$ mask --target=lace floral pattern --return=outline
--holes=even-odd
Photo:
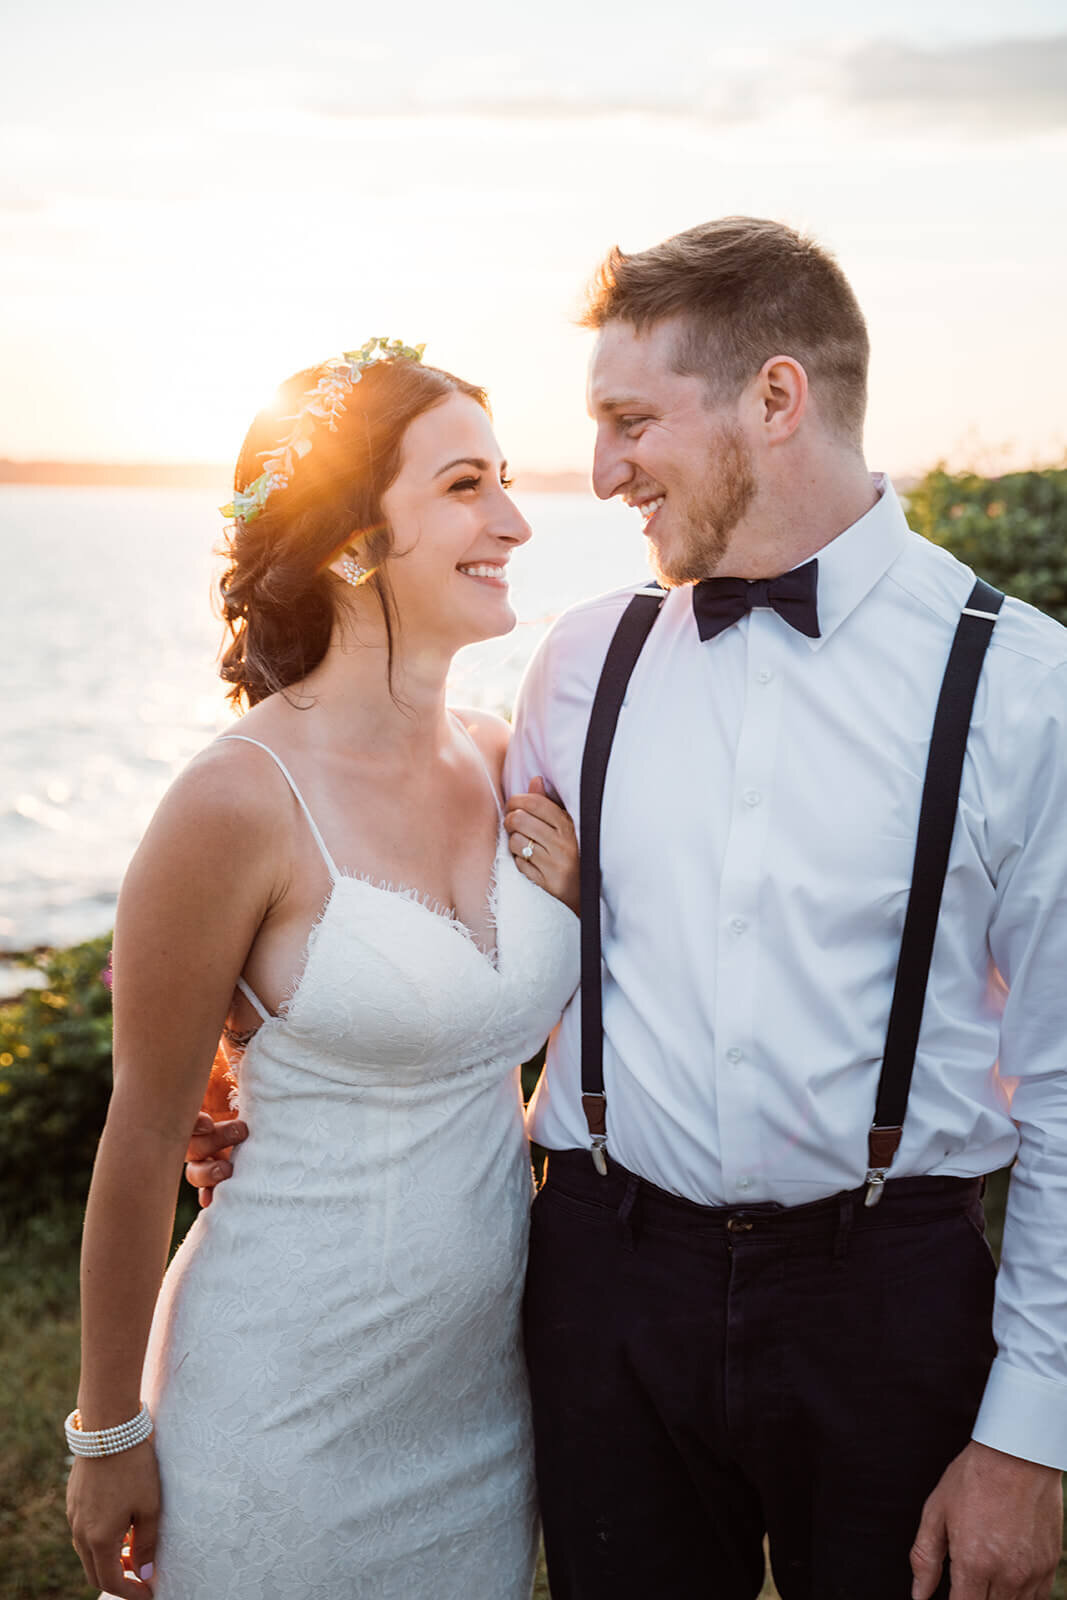
[[[339,877],[310,940],[304,971],[281,1015],[263,1024],[240,1059],[240,1108],[251,1129],[234,1174],[194,1225],[167,1276],[153,1323],[144,1393],[154,1411],[164,1499],[156,1585],[157,1600],[420,1600],[529,1600],[536,1540],[530,1432],[518,1322],[531,1185],[515,1065],[539,1048],[578,981],[578,925],[571,913],[521,876],[501,848],[495,894],[495,960],[454,920],[402,893],[352,877]]]

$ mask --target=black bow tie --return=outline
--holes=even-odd
[[[747,580],[729,577],[705,579],[695,584],[693,591],[693,607],[700,639],[705,642],[735,623],[755,607],[770,607],[790,625],[809,638],[820,638],[816,600],[818,561],[814,559],[804,565],[773,579]]]

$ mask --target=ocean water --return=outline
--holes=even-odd
[[[124,869],[163,792],[188,759],[233,721],[215,667],[222,632],[211,598],[221,524],[214,496],[190,490],[5,486],[0,498],[0,953],[79,940],[108,930]],[[511,561],[512,595],[520,625],[507,637],[468,648],[456,658],[451,697],[457,703],[509,710],[522,670],[553,618],[579,598],[646,577],[645,547],[636,514],[617,503],[602,506],[589,495],[519,495],[535,536]]]

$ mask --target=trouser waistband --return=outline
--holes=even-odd
[[[631,1172],[609,1156],[607,1175],[599,1175],[587,1150],[548,1151],[544,1183],[574,1197],[600,1204],[628,1217],[638,1204],[643,1224],[734,1232],[799,1235],[835,1232],[844,1224],[852,1229],[897,1226],[903,1222],[967,1211],[979,1203],[985,1179],[936,1176],[905,1177],[887,1180],[880,1202],[872,1208],[865,1205],[866,1185],[792,1207],[770,1202],[707,1206],[673,1194]]]

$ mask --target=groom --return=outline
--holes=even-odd
[[[598,335],[590,373],[597,495],[623,497],[643,519],[656,575],[670,589],[630,679],[607,772],[601,836],[607,1175],[595,1170],[581,1097],[579,1000],[557,1030],[531,1113],[531,1136],[549,1149],[547,1181],[534,1205],[526,1321],[552,1600],[646,1600],[687,1595],[751,1600],[761,1589],[763,1531],[786,1600],[885,1600],[950,1593],[941,1565],[950,1556],[952,1600],[1021,1600],[1047,1594],[1061,1542],[1059,1467],[1067,1465],[1067,749],[1067,631],[1010,599],[993,629],[976,704],[903,1141],[877,1207],[863,1205],[867,1144],[908,889],[927,747],[945,660],[974,576],[909,531],[890,484],[869,475],[862,454],[868,347],[864,318],[844,274],[823,249],[774,222],[729,217],[602,265],[586,317]],[[506,783],[518,795],[541,773],[577,817],[582,749],[602,662],[631,592],[594,599],[562,616],[530,666],[516,712]],[[991,1357],[992,1270],[982,1241],[976,1180],[1017,1152]],[[761,582],[812,562],[810,594],[780,600]]]
[[[601,835],[606,1172],[594,1166],[582,1102],[579,1000],[563,1016],[532,1109],[532,1136],[549,1150],[547,1180],[534,1205],[526,1324],[552,1600],[755,1600],[765,1531],[784,1600],[1035,1600],[1048,1594],[1061,1540],[1060,1466],[1067,1464],[1067,1069],[1067,631],[1010,599],[995,624],[976,699],[903,1139],[877,1206],[864,1205],[867,1144],[906,905],[930,730],[946,657],[974,576],[909,531],[890,484],[869,475],[861,455],[868,347],[864,320],[844,275],[826,252],[778,223],[730,217],[603,264],[590,297],[596,493],[634,505],[667,595],[630,679],[607,772]],[[516,711],[507,782],[517,796],[541,773],[576,817],[583,746],[604,657],[633,590],[592,600],[562,616],[530,666]],[[980,1236],[979,1178],[1017,1157],[994,1317],[991,1261]]]

